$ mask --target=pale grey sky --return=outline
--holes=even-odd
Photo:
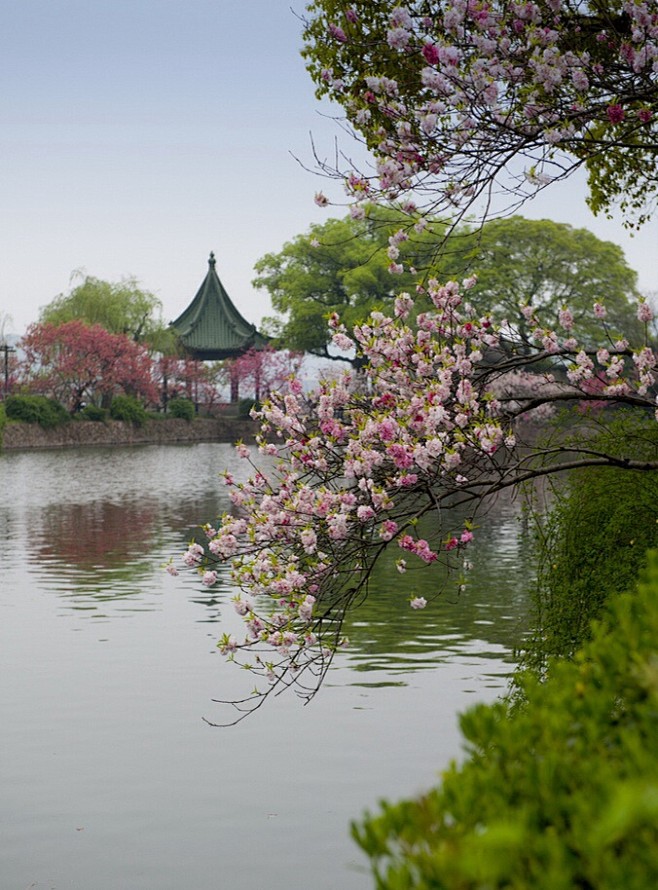
[[[266,295],[251,288],[254,261],[317,222],[344,212],[342,208],[321,210],[312,201],[320,187],[340,201],[339,189],[302,168],[293,155],[312,167],[311,132],[322,154],[331,154],[335,137],[349,154],[354,148],[336,124],[323,115],[299,53],[301,26],[293,11],[303,10],[303,0],[8,0],[3,5],[0,38],[0,205],[2,212],[0,279],[0,312],[11,313],[17,334],[37,318],[39,308],[69,287],[70,274],[77,269],[110,281],[133,275],[163,301],[165,321],[176,317],[191,299],[206,272],[208,252],[215,250],[219,275],[243,314],[254,323],[271,310]],[[621,244],[644,289],[658,290],[655,266],[658,224],[653,223],[632,240],[617,223],[594,219],[585,207],[583,180],[557,186],[523,213],[591,228],[598,236]]]

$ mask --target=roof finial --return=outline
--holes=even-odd
[[[214,269],[216,263],[215,256],[214,252],[212,251],[210,252],[209,261],[208,260],[210,269]]]

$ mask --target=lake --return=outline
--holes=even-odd
[[[0,774],[0,886],[9,890],[181,890],[189,888],[364,890],[373,885],[364,859],[349,837],[349,824],[381,799],[415,795],[435,782],[439,771],[461,753],[457,713],[476,701],[491,701],[503,692],[527,623],[531,566],[529,543],[518,506],[507,499],[496,504],[478,529],[469,586],[460,596],[448,590],[421,613],[408,608],[409,584],[427,591],[434,581],[383,571],[377,576],[377,588],[348,624],[351,645],[335,661],[322,690],[308,706],[287,692],[235,727],[214,729],[202,720],[222,721],[227,713],[213,699],[233,699],[250,692],[250,676],[224,660],[215,646],[222,632],[240,627],[229,599],[235,594],[226,579],[209,591],[193,573],[172,578],[162,568],[170,557],[182,553],[194,527],[229,507],[220,471],[245,472],[229,445],[198,445],[0,453],[0,679],[2,707]]]

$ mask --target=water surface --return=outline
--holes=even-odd
[[[245,674],[223,660],[215,645],[222,631],[236,626],[227,579],[209,592],[194,575],[171,579],[162,569],[169,557],[182,551],[196,524],[214,517],[229,504],[219,471],[242,472],[229,445],[194,445],[0,454],[0,684],[2,707],[0,775],[0,887],[69,890],[203,890],[207,888],[361,890],[373,886],[362,857],[349,838],[349,822],[381,799],[416,794],[434,782],[439,770],[460,753],[457,713],[476,700],[491,700],[503,692],[526,621],[529,559],[517,506],[501,501],[479,529],[470,586],[460,597],[447,592],[422,613],[409,610],[407,584],[431,594],[433,581],[382,571],[368,601],[350,621],[351,648],[341,655],[319,695],[305,708],[294,695],[283,695],[237,727],[213,730],[202,719],[225,719],[214,699],[233,699],[246,691]]]

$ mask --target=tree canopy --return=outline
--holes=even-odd
[[[589,174],[589,206],[597,213],[619,205],[629,226],[646,221],[656,200],[657,107],[658,11],[655,0],[546,0],[477,2],[433,0],[383,0],[374,5],[368,0],[311,0],[307,7],[304,55],[320,96],[327,95],[344,109],[347,120],[377,158],[377,176],[361,176],[357,197],[371,197],[375,191],[391,199],[413,190],[412,198],[438,214],[450,210],[485,212],[499,199],[513,205],[583,165]]]
[[[174,340],[161,320],[161,301],[152,293],[142,288],[135,278],[125,278],[118,282],[109,282],[78,272],[73,274],[72,281],[79,281],[68,293],[58,295],[40,311],[40,323],[57,326],[76,319],[88,325],[99,325],[110,333],[126,335],[136,342],[143,342],[161,351],[173,350]]]
[[[426,232],[423,226],[404,234],[403,240],[396,234],[407,217],[395,209],[366,207],[361,215],[329,219],[325,223],[312,225],[307,233],[299,235],[276,253],[267,254],[256,262],[254,286],[268,290],[274,307],[284,318],[269,319],[270,328],[284,347],[295,351],[308,352],[330,358],[337,356],[328,349],[331,338],[327,323],[329,316],[337,311],[348,325],[363,321],[372,310],[390,308],[398,290],[414,290],[418,277],[415,266],[426,266],[434,253],[435,234]],[[442,260],[443,270],[447,272],[451,259],[449,252]],[[407,270],[402,270],[401,261],[407,262]]]
[[[125,335],[111,333],[99,324],[89,325],[77,319],[59,324],[43,323],[31,326],[20,343],[25,353],[22,381],[30,390],[52,396],[72,411],[77,411],[84,402],[109,405],[113,396],[120,394],[139,396],[147,401],[158,403],[159,394],[152,375],[152,362],[144,346]]]
[[[635,304],[639,296],[636,272],[628,266],[622,249],[614,243],[603,241],[586,229],[575,229],[569,225],[548,220],[532,220],[517,216],[511,218],[492,220],[471,235],[472,244],[468,253],[469,269],[477,275],[477,283],[469,293],[469,299],[481,313],[489,313],[497,322],[508,321],[507,334],[529,346],[530,327],[521,308],[530,306],[541,326],[552,330],[559,324],[560,312],[568,306],[582,338],[590,345],[607,346],[625,334],[636,340],[641,334],[641,326],[635,315]],[[592,306],[604,300],[607,308],[606,326],[593,314]]]
[[[611,335],[616,339],[623,333],[641,333],[632,302],[638,298],[636,273],[628,265],[620,246],[600,240],[591,232],[548,220],[531,220],[518,216],[486,222],[482,228],[462,227],[451,234],[442,252],[436,256],[436,222],[395,243],[402,213],[372,208],[369,216],[359,219],[348,216],[312,226],[306,234],[299,235],[278,253],[269,253],[257,262],[255,286],[268,289],[274,308],[284,316],[268,320],[283,346],[330,357],[328,317],[337,312],[347,327],[363,322],[371,311],[391,311],[397,292],[413,291],[431,276],[442,279],[475,272],[478,284],[469,292],[469,302],[498,322],[508,321],[508,337],[527,344],[529,328],[520,307],[530,306],[544,328],[551,329],[557,324],[560,311],[568,304],[583,335],[591,344],[606,346]],[[609,316],[606,328],[592,314],[592,306],[604,295]],[[399,274],[391,274],[391,265],[407,264]]]

